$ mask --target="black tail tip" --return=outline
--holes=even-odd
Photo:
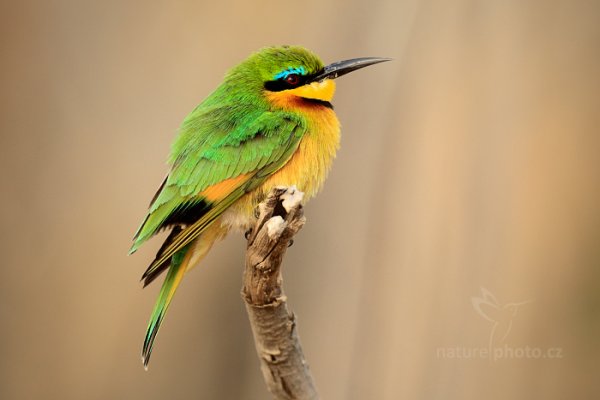
[[[141,358],[143,365],[145,371],[148,371],[148,366],[150,358],[150,354],[143,353],[141,357]]]

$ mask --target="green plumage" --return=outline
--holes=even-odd
[[[144,364],[148,364],[156,336],[175,292],[186,271],[205,256],[214,242],[220,239],[233,227],[248,229],[253,209],[274,185],[296,185],[311,197],[317,192],[326,176],[339,144],[339,123],[330,102],[336,89],[332,79],[361,68],[388,60],[381,58],[359,58],[341,61],[325,66],[315,54],[301,47],[282,46],[265,48],[254,54],[228,72],[222,84],[186,117],[172,146],[169,159],[170,171],[151,202],[148,213],[135,235],[130,253],[134,252],[146,241],[162,229],[172,230],[142,278],[146,286],[163,272],[168,270],[149,322],[142,353]]]
[[[176,209],[199,200],[197,195],[208,187],[229,178],[264,168],[270,164],[282,165],[286,160],[281,156],[289,156],[290,146],[296,146],[308,127],[305,117],[298,113],[274,110],[262,94],[264,83],[281,71],[282,66],[303,65],[310,74],[323,68],[322,62],[310,52],[299,47],[289,48],[275,47],[265,49],[251,56],[227,74],[223,83],[186,117],[172,146],[169,162],[172,166],[165,183],[150,206],[148,215],[136,233],[130,253],[134,252],[147,240],[161,229],[164,222]]]
[[[184,267],[182,263],[188,249],[186,246],[173,256],[171,262],[171,266],[164,281],[160,291],[159,296],[153,310],[148,324],[147,331],[142,350],[142,354],[144,366],[147,366],[154,346],[154,340],[158,332],[161,323],[168,309],[170,302],[170,293],[176,283],[176,277],[180,272],[180,268]]]
[[[323,69],[323,63],[314,55],[301,47],[274,47],[264,49],[254,54],[227,74],[222,84],[186,117],[172,146],[169,161],[171,168],[169,174],[150,205],[148,213],[135,235],[130,253],[134,252],[146,241],[162,229],[175,225],[173,231],[143,276],[147,284],[165,269],[169,269],[150,319],[142,353],[144,364],[147,365],[154,345],[154,341],[176,288],[186,267],[183,262],[192,242],[217,218],[240,197],[254,189],[289,160],[307,130],[307,122],[304,116],[298,113],[274,110],[263,94],[264,84],[286,68],[302,65],[308,73],[315,73]],[[218,202],[207,201],[199,194],[204,190],[227,179],[250,173],[252,177]],[[195,222],[183,229],[173,219],[198,205],[203,207]]]

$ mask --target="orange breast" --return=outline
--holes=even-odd
[[[265,181],[263,188],[267,193],[273,186],[282,185],[288,186],[295,185],[304,192],[306,200],[314,196],[322,186],[331,166],[339,145],[340,137],[340,126],[333,110],[321,107],[321,109],[312,111],[309,120],[309,129],[301,141],[297,150],[288,162],[278,171]]]
[[[288,186],[295,185],[304,193],[307,200],[315,195],[321,187],[327,175],[339,146],[340,138],[340,124],[334,111],[322,105],[309,102],[291,92],[271,92],[267,96],[274,105],[290,111],[301,112],[308,120],[308,130],[304,137],[301,141],[297,150],[289,161],[263,184],[263,189],[268,192],[273,186],[282,185]]]
[[[229,226],[247,228],[251,222],[254,208],[274,186],[289,186],[294,185],[305,194],[304,201],[308,200],[314,196],[322,186],[330,169],[340,143],[340,124],[334,111],[324,106],[305,102],[297,98],[287,98],[280,95],[278,91],[279,96],[271,101],[281,104],[284,108],[302,112],[307,119],[308,129],[301,141],[298,148],[287,163],[253,192],[239,199],[223,216],[223,223]]]

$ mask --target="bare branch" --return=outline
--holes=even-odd
[[[242,296],[245,301],[264,378],[269,390],[276,399],[319,399],[315,384],[303,354],[298,335],[295,317],[288,309],[282,287],[281,263],[284,255],[294,235],[301,229],[305,222],[301,203],[302,193],[295,188],[278,187],[272,190],[265,201],[258,206],[260,213],[256,224],[248,238]]]

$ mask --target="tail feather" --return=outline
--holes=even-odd
[[[142,351],[142,360],[146,369],[148,365],[156,337],[175,292],[183,277],[185,272],[202,260],[216,241],[222,239],[226,234],[228,230],[219,223],[214,224],[198,238],[175,253],[170,259],[170,263],[158,269],[146,273],[142,279],[146,280],[145,285],[153,280],[164,269],[168,268],[167,274],[163,283],[149,321]],[[175,228],[171,236],[176,236],[178,228]],[[162,248],[158,252],[157,256],[162,253]],[[168,244],[170,236],[166,242]]]
[[[171,260],[167,260],[167,261],[159,265],[155,269],[148,268],[142,276],[143,286],[144,288],[154,281],[155,279],[171,265]],[[180,226],[174,227],[169,235],[161,247],[156,254],[156,258],[160,257],[165,249],[172,241],[182,229]]]
[[[174,294],[186,270],[189,260],[189,256],[188,252],[190,244],[176,253],[171,260],[171,265],[162,286],[156,303],[152,312],[144,342],[142,352],[142,360],[145,368],[147,368],[154,345],[156,337]]]

